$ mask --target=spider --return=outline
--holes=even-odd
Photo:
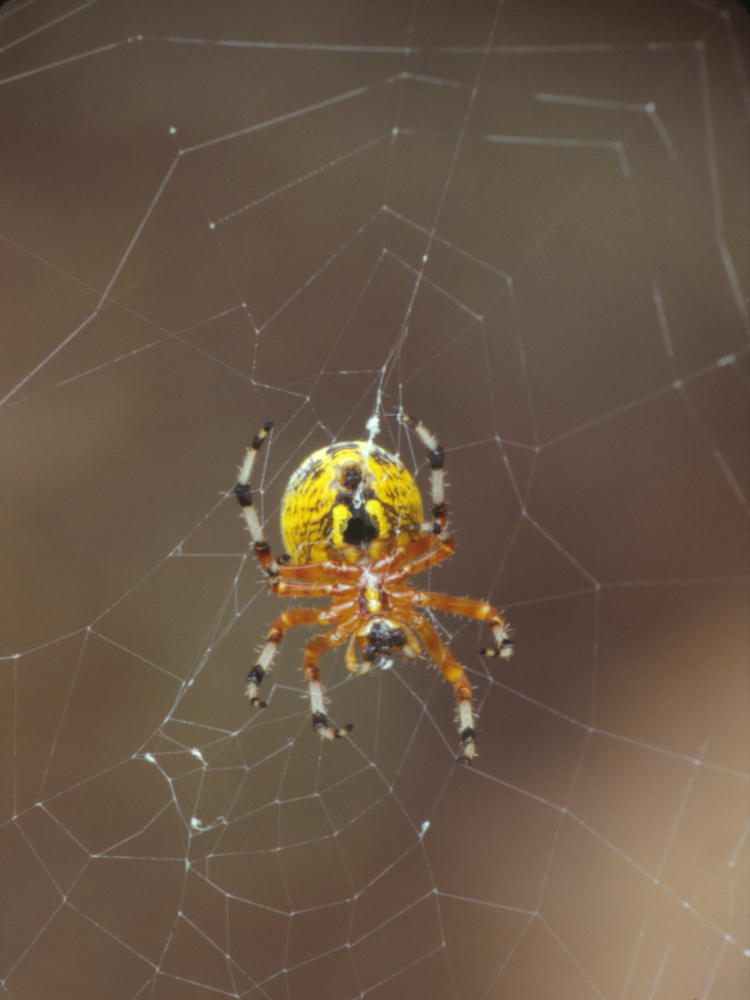
[[[414,431],[426,448],[431,469],[432,521],[424,522],[421,496],[412,476],[398,458],[370,442],[335,443],[310,455],[291,478],[282,501],[281,526],[287,553],[275,559],[265,538],[253,501],[250,480],[256,456],[274,424],[266,423],[249,448],[234,489],[270,590],[281,596],[332,598],[328,608],[297,608],[284,611],[272,625],[258,659],[247,676],[246,695],[255,708],[268,707],[260,698],[260,687],[288,627],[314,624],[328,629],[306,643],[303,668],[308,684],[313,728],[326,740],[346,736],[354,726],[336,727],[327,716],[318,660],[322,653],[348,641],[345,660],[350,672],[366,675],[376,661],[401,650],[410,659],[421,654],[420,642],[454,687],[458,706],[459,763],[468,764],[477,753],[470,684],[462,669],[421,609],[432,608],[487,622],[495,639],[496,648],[479,650],[483,655],[507,657],[514,651],[504,619],[490,604],[411,588],[407,579],[452,556],[456,546],[447,526],[447,510],[444,497],[443,449],[421,422],[400,413],[400,421]]]

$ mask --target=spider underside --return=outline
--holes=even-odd
[[[421,653],[420,642],[454,687],[458,706],[459,762],[467,765],[477,753],[470,684],[463,670],[421,610],[431,608],[487,622],[495,641],[495,648],[479,650],[485,655],[507,657],[514,651],[503,616],[488,603],[409,588],[408,578],[445,560],[454,554],[455,543],[447,528],[442,448],[422,423],[402,414],[399,419],[416,433],[426,447],[431,470],[432,521],[423,521],[421,497],[410,475],[398,459],[371,443],[355,442],[334,445],[313,454],[291,479],[283,504],[282,529],[290,552],[275,560],[254,507],[250,480],[256,456],[273,425],[269,421],[255,438],[241,467],[235,492],[270,589],[279,596],[332,598],[328,608],[295,608],[284,611],[272,625],[258,659],[247,676],[246,695],[255,708],[267,707],[260,697],[260,687],[288,627],[318,625],[327,629],[306,643],[303,668],[308,684],[313,728],[325,739],[341,738],[353,729],[351,724],[338,729],[326,714],[318,660],[323,653],[348,641],[345,659],[350,672],[366,674],[378,659],[400,651],[412,659]]]

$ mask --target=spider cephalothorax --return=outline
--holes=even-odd
[[[424,522],[421,496],[414,480],[400,460],[371,442],[338,443],[313,453],[292,476],[282,502],[282,532],[288,553],[275,560],[253,507],[250,479],[255,457],[273,424],[266,424],[247,453],[235,491],[271,590],[284,597],[330,596],[328,609],[298,608],[283,612],[271,627],[258,661],[248,673],[246,695],[255,707],[267,707],[259,698],[260,686],[287,628],[299,625],[321,625],[329,628],[306,643],[303,667],[309,686],[313,726],[323,737],[332,739],[346,735],[353,726],[335,727],[325,713],[318,658],[324,651],[348,641],[345,660],[350,671],[365,674],[378,659],[401,651],[411,658],[418,656],[422,644],[456,690],[460,736],[459,762],[467,763],[477,754],[469,680],[421,610],[429,607],[488,622],[497,647],[480,652],[492,656],[509,656],[513,650],[502,615],[488,604],[409,588],[407,579],[453,555],[455,544],[447,529],[447,509],[444,501],[443,450],[422,424],[402,414],[401,419],[426,445],[432,473],[432,521]]]

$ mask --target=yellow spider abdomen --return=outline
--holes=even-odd
[[[331,559],[331,545],[347,561],[356,562],[365,548],[371,558],[376,558],[393,547],[402,545],[418,535],[423,517],[422,500],[414,479],[398,458],[374,444],[363,442],[347,442],[331,445],[313,453],[291,477],[282,501],[281,525],[285,546],[293,564],[300,565]]]

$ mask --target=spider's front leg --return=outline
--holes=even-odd
[[[432,524],[422,524],[423,529],[432,531],[440,541],[444,543],[448,541],[450,537],[447,526],[447,509],[445,501],[445,487],[443,467],[444,463],[444,451],[433,434],[426,428],[422,422],[400,412],[399,418],[403,423],[415,432],[427,449],[428,460],[430,464],[431,472]]]
[[[250,481],[256,456],[273,426],[273,422],[267,422],[253,441],[242,464],[234,491],[242,510],[244,518],[254,544],[254,550],[270,581],[279,576],[280,565],[288,561],[290,556],[284,555],[277,560],[273,557],[269,544],[265,539],[259,519],[254,507]]]

